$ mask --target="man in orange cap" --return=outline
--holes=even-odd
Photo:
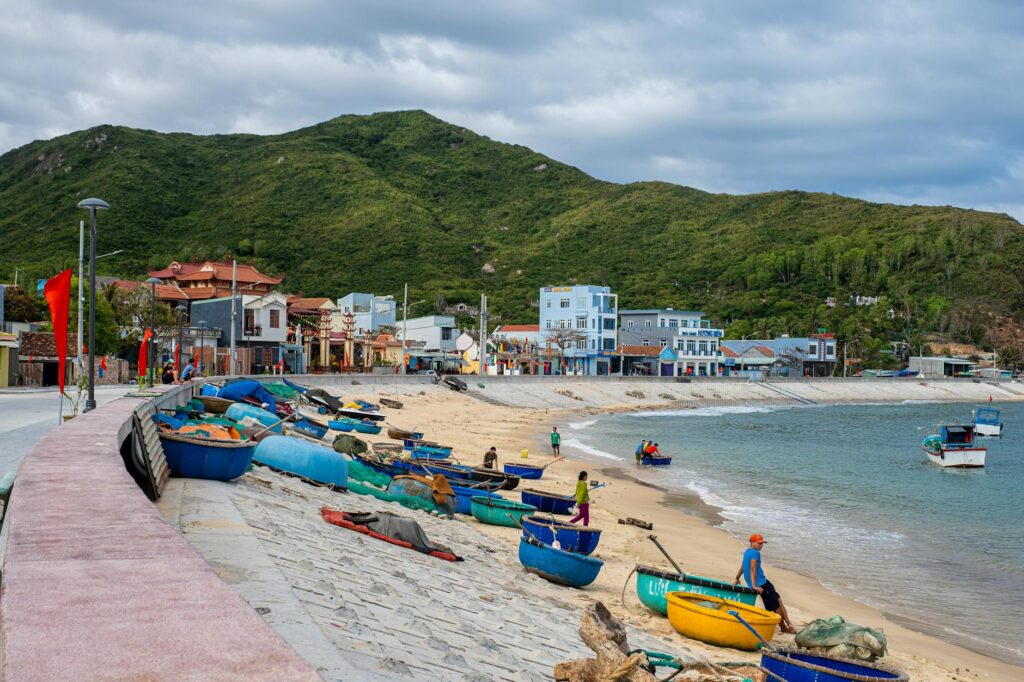
[[[749,548],[745,550],[741,567],[736,576],[734,584],[738,585],[742,576],[749,587],[753,589],[760,594],[764,608],[769,611],[778,613],[781,618],[780,626],[783,632],[793,634],[797,633],[790,620],[786,609],[779,594],[772,583],[766,577],[762,569],[761,550],[765,543],[764,537],[758,533],[754,533],[749,538]]]

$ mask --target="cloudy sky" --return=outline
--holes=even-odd
[[[104,122],[173,132],[285,132],[342,114],[418,108],[501,141],[523,144],[608,181],[663,180],[717,192],[746,193],[785,189],[814,190],[900,203],[949,204],[1024,215],[1024,3],[972,1],[682,0],[671,1],[519,0],[491,3],[369,0],[6,0],[0,30],[0,151]]]

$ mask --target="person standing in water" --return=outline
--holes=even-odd
[[[581,471],[578,478],[575,493],[576,505],[578,509],[578,514],[569,521],[569,523],[575,523],[581,519],[584,526],[589,526],[589,487],[587,481],[588,475],[586,471]]]
[[[763,571],[761,556],[761,550],[766,542],[760,533],[754,533],[749,538],[749,546],[744,553],[741,567],[735,578],[734,584],[738,585],[742,575],[748,586],[760,594],[763,605],[766,610],[777,613],[781,616],[780,626],[783,632],[793,634],[797,633],[790,620],[786,609],[779,594],[772,583],[767,579]]]
[[[554,426],[551,433],[550,438],[551,445],[553,453],[553,456],[558,457],[560,454],[560,435],[558,431],[556,426]]]

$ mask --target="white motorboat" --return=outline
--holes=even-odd
[[[931,462],[943,467],[960,468],[980,468],[985,466],[987,448],[978,445],[975,441],[975,428],[973,424],[955,424],[951,425],[941,424],[939,428],[939,433],[927,436],[922,442],[922,448]]]
[[[987,406],[977,406],[974,411],[974,421],[975,433],[977,436],[998,437],[1002,436],[1003,424],[1001,421],[1001,409],[987,404]]]

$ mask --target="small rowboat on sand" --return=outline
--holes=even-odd
[[[745,650],[756,650],[761,640],[728,611],[736,611],[766,641],[770,642],[781,619],[780,615],[757,607],[716,597],[685,592],[670,592],[667,596],[669,622],[676,631],[685,636],[708,644]]]
[[[510,500],[479,496],[471,498],[471,513],[476,519],[484,524],[515,528],[519,527],[518,520],[537,511],[535,507]]]
[[[581,526],[560,522],[553,517],[535,516],[523,517],[520,521],[525,533],[532,534],[537,540],[550,545],[556,538],[561,549],[579,554],[590,555],[596,550],[602,530],[596,528]]]
[[[504,464],[503,469],[506,473],[514,475],[526,480],[536,480],[541,479],[545,470],[543,466],[538,466],[526,464]]]
[[[812,653],[808,650],[784,648],[772,648],[762,650],[761,667],[786,682],[852,682],[909,682],[908,675],[885,665]]]
[[[214,396],[201,395],[195,398],[203,404],[205,412],[213,414],[222,414],[235,402],[231,400]]]
[[[649,609],[663,616],[667,615],[666,594],[677,591],[708,595],[751,605],[755,605],[757,594],[750,588],[691,574],[683,574],[642,565],[636,567],[637,577],[636,591],[641,602]]]
[[[529,537],[525,536],[520,538],[518,558],[526,569],[552,582],[573,587],[584,587],[594,582],[604,564],[600,559],[558,549]]]
[[[570,495],[562,495],[540,491],[533,489],[526,489],[521,491],[521,499],[524,504],[532,505],[542,512],[565,515],[569,515],[571,509],[575,504],[575,498]]]

